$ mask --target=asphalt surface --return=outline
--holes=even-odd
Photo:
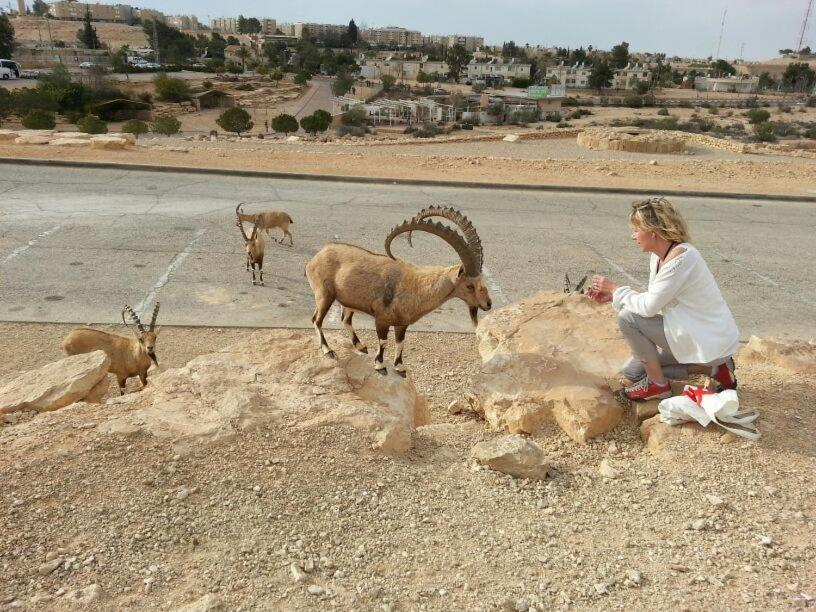
[[[620,282],[643,288],[647,280],[647,257],[631,242],[626,217],[633,196],[376,185],[144,172],[31,167],[4,165],[0,167],[0,321],[115,323],[125,302],[142,312],[151,310],[154,299],[161,300],[160,325],[309,327],[314,300],[302,271],[309,258],[327,241],[345,241],[381,252],[385,235],[395,225],[429,204],[442,203],[462,208],[474,222],[485,247],[485,274],[495,306],[517,300],[541,289],[562,290],[565,271],[575,280],[588,272],[605,273]],[[675,201],[691,224],[694,241],[705,257],[737,318],[743,340],[752,334],[804,338],[816,336],[816,296],[811,269],[816,256],[816,210],[813,203],[760,202],[677,197]],[[246,210],[283,209],[293,217],[294,248],[268,243],[265,267],[266,287],[252,287],[233,211],[240,201]],[[397,254],[418,263],[455,263],[453,251],[433,236],[415,236],[413,251],[402,238],[395,242]],[[465,305],[455,299],[418,323],[414,329],[460,331],[471,329]],[[336,309],[327,321],[327,326],[339,326]],[[371,319],[358,316],[361,327],[370,327]]]

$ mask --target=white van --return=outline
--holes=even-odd
[[[4,79],[15,78],[20,78],[21,68],[16,62],[6,59],[0,59],[0,78]]]

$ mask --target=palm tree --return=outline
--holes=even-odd
[[[242,45],[236,52],[236,56],[241,59],[242,63],[242,71],[246,72],[245,71],[246,59],[250,58],[251,54],[248,48]]]

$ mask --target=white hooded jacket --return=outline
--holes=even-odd
[[[662,312],[664,332],[672,354],[682,364],[704,364],[733,355],[739,347],[738,330],[734,319],[707,265],[698,250],[690,244],[683,243],[677,246],[686,250],[666,263],[657,272],[658,256],[651,254],[649,284],[646,292],[639,293],[628,286],[621,286],[613,294],[613,306],[617,312],[624,308],[643,317],[654,317]]]

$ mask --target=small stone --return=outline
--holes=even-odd
[[[705,520],[703,519],[698,519],[694,521],[693,521],[691,525],[691,528],[696,531],[704,530],[705,526]]]
[[[716,496],[712,495],[706,495],[706,498],[712,506],[717,507],[724,505],[725,501],[720,498]]]
[[[618,471],[610,463],[607,459],[603,459],[600,464],[599,469],[599,474],[606,479],[615,479],[618,475]]]
[[[292,563],[290,566],[290,571],[294,582],[297,583],[303,582],[307,577],[304,571],[300,567],[297,563]]]
[[[760,539],[760,544],[763,546],[770,547],[773,543],[772,538],[768,536],[761,536]]]
[[[731,432],[727,432],[721,436],[719,440],[720,444],[729,444],[734,442],[737,440],[737,436]]]
[[[653,159],[654,160],[650,160],[649,163],[651,165],[656,166],[658,165],[658,161]]]
[[[594,588],[597,594],[600,595],[605,595],[609,593],[608,589],[608,585],[604,583],[596,583],[595,585],[594,583]]]
[[[37,573],[42,576],[45,576],[50,574],[63,564],[63,557],[57,557],[39,566],[37,570]]]
[[[322,587],[318,585],[310,585],[307,590],[309,594],[313,595],[314,596],[319,596],[324,594],[326,590]]]

